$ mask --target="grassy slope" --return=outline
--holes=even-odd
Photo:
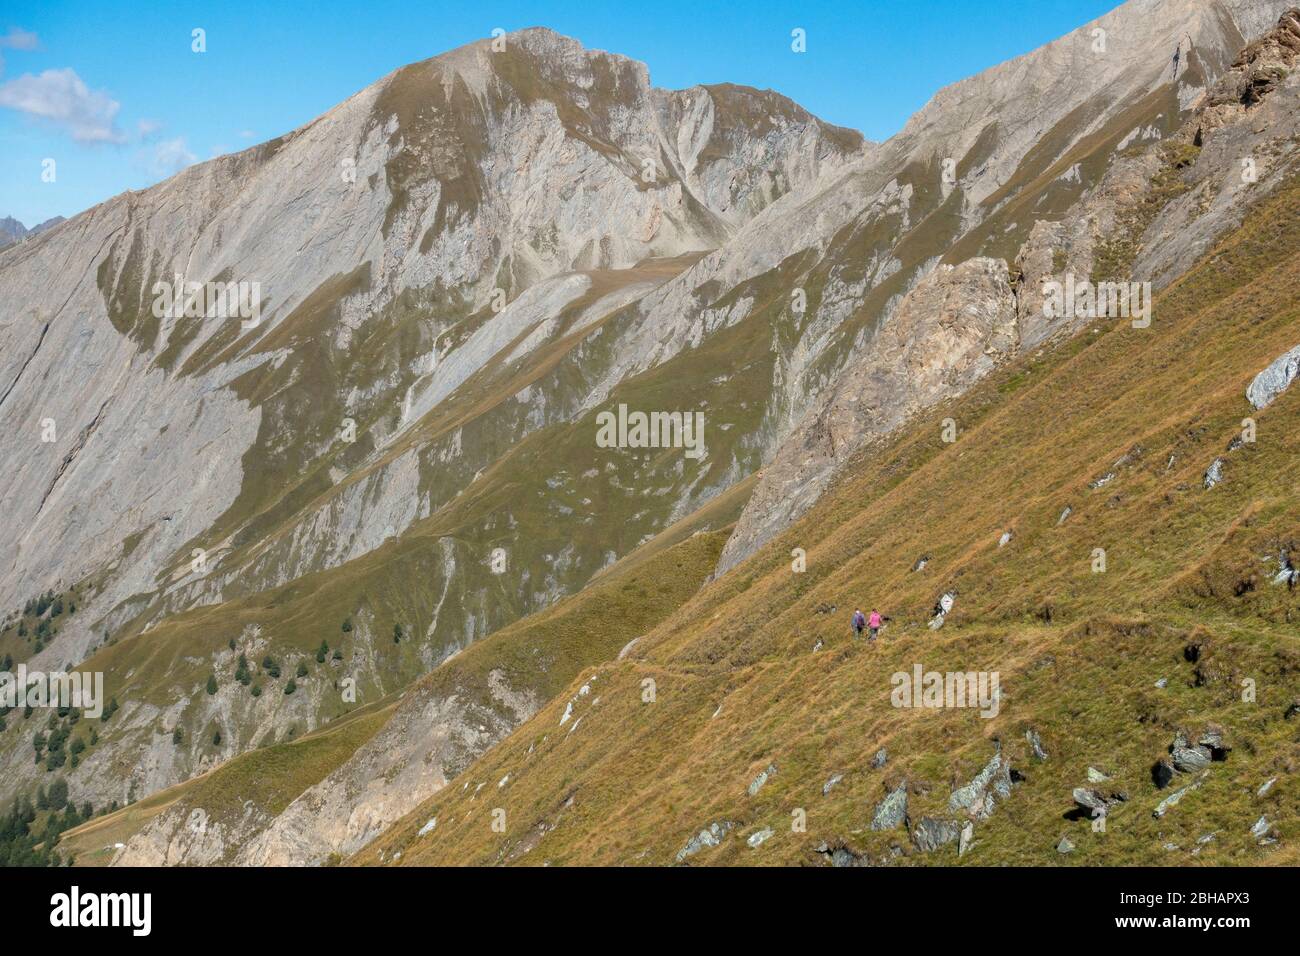
[[[744,497],[730,494],[669,529],[600,576],[589,588],[475,643],[430,673],[406,693],[415,696],[430,692],[466,696],[493,707],[487,675],[500,670],[513,690],[534,692],[544,701],[567,686],[581,668],[613,656],[630,640],[648,631],[688,598],[712,570],[730,529],[707,531],[710,526],[729,524],[744,503]],[[246,800],[268,814],[277,814],[302,792],[327,776],[384,726],[398,704],[392,697],[354,712],[301,739],[242,754],[213,770],[66,833],[59,846],[85,864],[106,863],[116,842],[125,842],[158,814],[178,804],[187,809],[201,807],[213,822],[244,817]]]
[[[640,644],[628,660],[595,668],[462,776],[471,784],[511,778],[503,789],[447,788],[357,856],[355,862],[452,863],[670,863],[687,838],[715,820],[735,821],[734,835],[691,858],[696,863],[819,863],[821,841],[880,858],[898,843],[907,862],[957,863],[955,846],[918,856],[902,831],[869,832],[871,810],[898,779],[910,781],[911,819],[945,815],[949,790],[968,781],[991,756],[995,737],[1025,779],[977,832],[967,864],[1233,863],[1294,862],[1300,823],[1295,723],[1282,714],[1300,692],[1297,596],[1268,582],[1279,543],[1300,549],[1299,390],[1293,388],[1263,412],[1252,413],[1242,394],[1253,375],[1300,339],[1300,184],[1291,183],[1159,299],[1151,329],[1107,323],[997,373],[963,398],[928,414],[857,462],[845,480],[784,537],[701,593]],[[890,707],[891,675],[917,663],[931,670],[997,670],[1004,690],[1002,711],[989,721],[970,710],[917,711]],[[1179,806],[1159,820],[1150,770],[1180,727],[1196,733],[1211,722],[1225,726],[1233,750]],[[1065,818],[1089,765],[1105,770],[1130,799],[1113,810],[1105,834]],[[854,603],[878,604],[893,620],[875,646],[850,645],[846,621]],[[1263,812],[1279,824],[1280,846],[1258,847],[1247,830]],[[937,633],[924,627],[937,596],[956,589],[955,610]],[[1224,453],[1248,413],[1258,420],[1258,442]],[[1216,456],[1225,458],[1224,483],[1206,491],[1201,475]],[[1023,735],[1031,726],[1041,734],[1050,759],[1034,763]],[[795,545],[808,549],[808,572],[792,575],[787,554]],[[770,762],[778,774],[753,798],[745,787]],[[955,445],[940,443],[940,421],[951,415],[962,428]],[[559,720],[579,684],[594,681],[572,711],[580,726]],[[776,834],[755,851],[743,839],[765,825]],[[1094,547],[1107,549],[1108,571],[1090,573]],[[791,832],[793,809],[807,810],[807,833]],[[891,754],[881,771],[868,765],[880,745]],[[643,702],[643,679],[657,681],[657,701]],[[1066,833],[1079,848],[1067,857],[1054,850]],[[492,829],[493,808],[506,810],[505,833]],[[826,797],[821,786],[835,772],[846,776]],[[420,839],[416,828],[435,815],[437,830]],[[1095,490],[1088,483],[1113,468],[1116,478]],[[1246,678],[1255,681],[1257,700],[1241,700]],[[1280,779],[1264,799],[1255,790],[1275,774]],[[932,558],[923,572],[909,570],[923,552]],[[1016,535],[1004,549],[996,541],[1008,528]],[[1199,836],[1216,836],[1191,856]]]

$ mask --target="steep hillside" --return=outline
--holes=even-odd
[[[734,519],[740,500],[672,530],[618,564],[582,592],[502,630],[449,659],[403,693],[350,712],[316,732],[235,757],[207,773],[66,833],[57,848],[82,864],[175,865],[322,863],[354,852],[504,736],[563,688],[582,667],[613,657],[625,644],[649,630],[695,591],[710,572],[728,530],[707,531],[710,521]]]
[[[1300,676],[1295,559],[1300,552],[1299,391],[1294,385],[1258,409],[1245,396],[1256,376],[1300,343],[1300,179],[1293,177],[1158,299],[1150,328],[1104,321],[996,371],[960,398],[937,407],[855,459],[837,485],[787,532],[701,592],[620,660],[587,670],[551,705],[356,858],[359,863],[837,864],[876,863],[1293,863],[1300,816],[1295,745]],[[896,676],[916,669],[999,674],[996,716],[970,708],[915,709],[891,703]],[[850,640],[847,616],[855,605],[880,607],[890,618],[875,644]],[[806,550],[806,573],[791,569],[794,548]],[[942,441],[947,418],[958,423],[956,442]],[[1092,806],[1103,808],[1105,827],[1091,825]],[[1254,422],[1253,441],[1240,441],[1246,417]]]

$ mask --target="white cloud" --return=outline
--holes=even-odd
[[[153,148],[149,163],[151,172],[160,177],[166,177],[174,174],[197,161],[197,156],[189,150],[184,136],[158,142]]]
[[[256,135],[253,131],[245,129],[246,130],[242,130],[238,133],[239,137],[246,139],[251,139]]]
[[[11,27],[7,35],[0,38],[0,47],[21,50],[34,50],[38,48],[39,44],[37,36],[34,32],[27,31],[17,27]]]
[[[25,74],[0,86],[0,106],[7,107],[51,123],[64,129],[77,141],[90,143],[123,142],[126,136],[116,127],[116,117],[121,105],[102,91],[91,91],[71,67],[58,70],[47,70],[38,75]]]
[[[145,140],[150,138],[154,134],[161,130],[163,126],[161,122],[149,119],[140,119],[137,124],[137,129],[138,135],[141,140]]]
[[[0,37],[0,49],[6,48],[29,51],[37,49],[40,45],[36,34],[17,27],[11,27],[7,35]],[[3,75],[5,63],[3,55],[0,55],[0,75]]]

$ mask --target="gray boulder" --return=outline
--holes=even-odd
[[[877,807],[870,825],[871,829],[876,831],[891,830],[904,823],[907,817],[907,785],[905,780],[896,789],[889,793]]]
[[[912,839],[917,848],[924,852],[930,852],[948,843],[958,840],[962,832],[962,826],[955,821],[928,817],[923,817],[912,833]]]
[[[1247,388],[1246,397],[1254,408],[1261,409],[1272,403],[1296,378],[1300,371],[1300,344],[1275,359],[1268,367],[1259,373]]]
[[[776,772],[776,768],[774,764],[769,764],[767,768],[758,774],[749,785],[747,789],[748,795],[751,797],[755,796]]]
[[[1159,803],[1152,813],[1157,818],[1163,817],[1168,811],[1179,803],[1186,795],[1200,787],[1203,779],[1203,778],[1178,790],[1171,794]]]
[[[734,825],[731,821],[720,821],[712,824],[706,829],[702,830],[695,836],[691,838],[677,855],[675,860],[679,863],[703,849],[718,846]]]
[[[1034,758],[1039,761],[1046,761],[1049,755],[1043,747],[1040,735],[1036,730],[1030,729],[1026,731],[1026,738],[1031,748]]]
[[[1205,490],[1211,489],[1222,481],[1223,458],[1216,458],[1204,474],[1203,482]]]
[[[948,806],[951,811],[964,812],[976,819],[986,819],[991,815],[995,804],[994,795],[1005,799],[1010,796],[1012,786],[1009,763],[1001,757],[1000,751],[994,755],[988,763],[970,783],[953,791],[949,798]]]
[[[1077,805],[1089,811],[1094,817],[1104,815],[1108,810],[1110,803],[1107,797],[1094,788],[1076,787],[1072,792],[1072,798]]]
[[[1196,772],[1207,768],[1212,760],[1212,753],[1208,748],[1198,744],[1184,747],[1175,746],[1171,752],[1174,767],[1178,770],[1184,772]]]
[[[972,822],[967,821],[961,829],[958,852],[960,856],[964,855],[973,846],[974,826]]]
[[[1272,822],[1268,819],[1266,815],[1262,815],[1251,827],[1249,831],[1259,845],[1268,845],[1277,842],[1276,831]]]

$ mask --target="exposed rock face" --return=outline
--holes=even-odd
[[[797,518],[819,497],[839,465],[872,438],[889,434],[916,411],[962,391],[993,367],[997,355],[1009,352],[1016,342],[1015,307],[1005,262],[979,257],[956,266],[940,265],[903,299],[895,314],[877,334],[864,361],[852,365],[785,442],[763,477],[719,564],[725,570]]]
[[[113,865],[213,864],[230,863],[241,865],[321,865],[334,853],[343,858],[359,850],[387,826],[446,785],[449,778],[535,713],[538,703],[534,695],[513,692],[499,671],[488,675],[493,706],[424,691],[407,695],[384,727],[337,769],[296,798],[277,816],[247,813],[241,820],[196,831],[192,818],[207,819],[205,808],[182,803],[163,812],[130,840],[113,858]]]
[[[1247,45],[1233,62],[1230,69],[1217,81],[1206,96],[1204,118],[1207,128],[1223,125],[1236,111],[1248,109],[1259,104],[1276,88],[1300,57],[1300,9],[1292,8],[1282,14],[1275,26],[1262,36]]]
[[[1176,10],[1196,27],[1161,42],[1176,52],[1165,72],[1144,76],[1136,64],[1113,81],[1119,86],[1143,79],[1111,102],[1131,103],[1164,90],[1176,95],[1177,109],[1160,114],[1160,124],[1125,128],[1094,181],[1076,183],[1062,216],[1006,223],[1004,229],[1015,241],[1015,296],[1009,304],[994,297],[974,307],[1000,310],[990,323],[1015,330],[1009,337],[990,336],[988,360],[972,364],[963,349],[933,357],[939,378],[950,366],[955,385],[931,394],[915,392],[911,412],[966,389],[999,361],[1082,327],[1088,316],[1044,313],[1045,282],[1073,277],[1101,280],[1149,281],[1158,289],[1189,266],[1218,236],[1239,224],[1248,204],[1241,201],[1241,156],[1261,158],[1249,185],[1255,199],[1277,186],[1296,160],[1297,103],[1300,87],[1295,80],[1274,83],[1249,103],[1213,114],[1204,89],[1218,76],[1231,86],[1245,66],[1230,67],[1243,38],[1258,37],[1286,8],[1285,4],[1184,4],[1153,1],[1124,5],[1115,14],[1166,15]],[[837,468],[883,431],[873,411],[877,403],[862,382],[888,347],[887,330],[909,304],[915,311],[923,303],[903,301],[894,315],[886,305],[880,333],[855,342],[855,354],[824,397],[811,405],[766,468],[759,486],[718,566],[727,571],[799,516],[824,489]],[[1165,159],[1152,148],[1132,155],[1123,150],[1168,137],[1202,146],[1202,157],[1190,177],[1194,186],[1168,201],[1152,223],[1134,222]],[[867,159],[864,165],[881,165],[915,125],[942,137],[950,99],[969,84],[997,85],[998,68],[941,92],[901,134]],[[980,234],[982,215],[998,222],[998,213],[986,209],[977,179],[985,167],[955,185],[966,191],[962,228],[971,230],[942,255],[946,263],[956,261],[955,251],[972,247],[970,236]],[[1291,15],[1287,14],[1257,56],[1270,76],[1277,73],[1272,55],[1290,57]],[[1070,36],[1016,63],[1027,70],[1035,57],[1065,54]],[[1117,259],[1127,261],[1128,276],[1092,275],[1095,267],[1114,268]],[[1105,127],[1105,106],[1097,102],[1086,108],[1103,114],[1088,127],[1095,134]],[[1135,231],[1146,237],[1124,256],[1115,254]],[[838,433],[828,431],[828,410],[839,408]],[[909,318],[914,325],[938,323],[940,313]],[[1068,86],[1085,100],[1094,90],[1072,80]],[[892,384],[880,383],[880,404],[890,403]],[[1132,38],[1136,25],[1127,21],[1121,29]],[[925,286],[928,276],[915,280],[918,293]],[[1151,40],[1160,28],[1148,23]]]
[[[234,863],[264,865],[317,865],[334,853],[344,858],[362,847],[387,826],[445,785],[449,779],[535,712],[539,704],[533,695],[513,692],[499,672],[488,676],[494,707],[426,693],[407,696],[385,727],[333,773],[298,797],[262,833],[241,848]]]

